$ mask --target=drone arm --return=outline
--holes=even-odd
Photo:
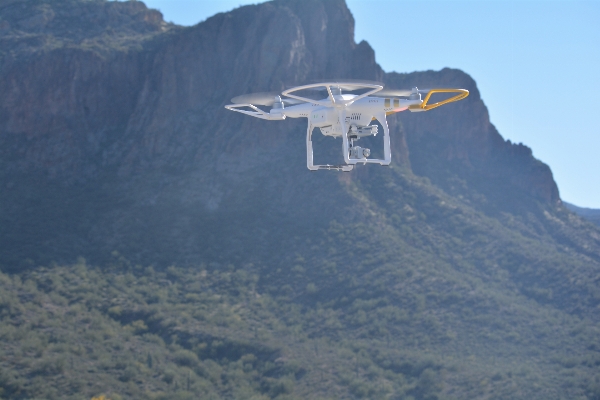
[[[283,113],[271,114],[264,111],[251,104],[232,104],[230,105],[226,105],[225,108],[232,111],[238,112],[258,118],[268,120],[283,120],[287,117]],[[240,107],[248,107],[255,111],[244,110]]]
[[[326,87],[327,90],[329,99],[334,106],[336,102],[331,90],[331,87],[329,86]]]

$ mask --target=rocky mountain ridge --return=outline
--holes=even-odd
[[[520,189],[549,202],[560,201],[549,169],[537,165],[527,147],[505,142],[489,122],[489,118],[472,79],[458,71],[446,70],[441,73],[385,74],[375,62],[373,49],[365,42],[355,44],[353,38],[353,19],[347,8],[336,2],[307,5],[294,2],[282,2],[249,7],[218,15],[195,27],[182,29],[165,24],[156,11],[146,9],[141,2],[87,2],[84,7],[60,7],[55,13],[50,2],[11,3],[3,8],[4,43],[18,42],[17,62],[3,64],[3,125],[6,159],[12,154],[26,154],[15,163],[18,171],[47,173],[61,181],[84,181],[91,168],[99,170],[117,166],[123,175],[135,165],[145,169],[176,165],[183,159],[198,159],[206,154],[199,140],[212,141],[230,127],[222,123],[227,118],[243,124],[238,130],[252,129],[253,121],[240,120],[226,114],[222,107],[234,95],[250,91],[280,90],[287,86],[330,77],[372,79],[403,87],[416,83],[445,86],[454,84],[471,90],[471,98],[451,111],[443,110],[432,118],[403,116],[402,122],[414,142],[422,136],[432,143],[430,135],[441,123],[449,127],[444,132],[445,145],[438,154],[426,154],[447,161],[459,160],[468,169],[498,169],[498,165],[486,167],[490,159],[515,156],[514,164],[530,165],[526,177],[522,168],[508,172]],[[226,154],[253,148],[261,138],[250,134],[237,141],[237,149],[230,146]],[[408,152],[402,136],[396,132],[396,153],[405,158]],[[34,140],[39,148],[33,149],[22,139]],[[24,52],[43,56],[27,61]],[[277,142],[277,137],[267,137],[268,142]],[[213,135],[198,133],[211,130]],[[419,153],[415,142],[414,157]],[[407,162],[398,156],[397,163]],[[178,142],[172,143],[176,131]],[[253,22],[243,25],[241,19]]]
[[[585,219],[586,219],[598,225],[600,224],[600,209],[594,209],[576,206],[567,202],[563,202],[566,208]]]
[[[297,182],[287,198],[296,198],[311,191],[310,187],[356,179],[372,172],[358,172],[347,177],[328,174],[308,177],[303,165],[303,122],[295,121],[269,124],[229,113],[222,107],[235,95],[250,91],[282,90],[285,86],[330,77],[380,80],[392,87],[423,85],[464,87],[472,93],[467,99],[448,108],[421,115],[402,115],[390,118],[395,165],[411,168],[446,190],[452,191],[451,180],[464,180],[488,198],[491,207],[540,201],[550,206],[560,204],[557,187],[547,166],[534,159],[529,148],[504,141],[492,125],[474,81],[463,72],[449,69],[408,74],[384,73],[375,61],[374,52],[366,42],[353,42],[353,18],[343,1],[320,2],[276,1],[219,14],[196,26],[185,29],[163,23],[156,11],[146,9],[141,2],[28,2],[11,3],[3,8],[4,43],[11,43],[13,61],[4,63],[1,71],[0,136],[3,179],[8,188],[30,178],[39,183],[75,188],[79,184],[107,195],[120,186],[126,193],[134,185],[150,181],[159,186],[130,200],[139,205],[153,202],[158,190],[183,184],[182,202],[193,202],[211,214],[226,200],[245,202],[234,189],[243,180],[266,188],[275,175]],[[105,224],[96,222],[84,229],[92,247],[102,246],[109,253],[114,244],[100,245],[96,230],[110,237],[120,234],[113,229],[123,221]],[[284,200],[272,205],[278,209],[299,208]],[[461,171],[455,176],[446,176],[449,171]],[[99,189],[105,181],[110,183],[107,189]],[[319,208],[309,212],[319,216]],[[509,198],[496,201],[505,193]],[[316,193],[308,198],[322,197]]]

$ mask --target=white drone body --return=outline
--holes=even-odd
[[[238,96],[231,101],[236,104],[226,105],[227,109],[267,120],[283,120],[287,118],[308,118],[308,126],[306,140],[308,169],[313,171],[321,169],[345,171],[351,171],[355,165],[371,163],[383,165],[389,165],[391,161],[390,135],[386,115],[407,110],[414,112],[427,111],[453,101],[460,100],[468,96],[469,92],[463,89],[440,89],[420,90],[416,88],[409,90],[391,90],[383,91],[383,85],[367,83],[341,82],[328,82],[296,87],[282,92],[283,100],[279,95],[270,93],[261,93]],[[345,165],[314,165],[312,135],[314,128],[319,128],[323,135],[342,139],[342,149]],[[373,120],[377,120],[383,128],[383,159],[369,158],[371,150],[355,145],[355,141],[362,137],[378,135],[378,125],[371,125]],[[326,90],[328,96],[320,101],[298,95],[298,93],[317,89]],[[453,97],[434,104],[426,104],[433,93],[458,93]],[[342,94],[342,89],[349,91],[366,91],[360,94]],[[255,105],[272,106],[271,110],[266,112]],[[427,93],[425,100],[421,100],[421,93]],[[293,104],[286,107],[284,103]],[[374,96],[376,92],[381,97]]]

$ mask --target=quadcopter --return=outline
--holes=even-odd
[[[267,120],[283,120],[287,118],[308,118],[308,126],[306,136],[307,158],[307,166],[310,171],[324,170],[352,171],[355,165],[372,163],[387,166],[391,161],[390,136],[386,116],[402,111],[421,112],[430,110],[451,102],[462,100],[469,95],[469,91],[464,89],[433,89],[421,90],[415,87],[411,90],[384,90],[383,84],[367,83],[349,82],[327,82],[300,86],[285,90],[280,93],[254,93],[237,96],[230,101],[235,104],[225,105],[226,109]],[[315,165],[313,161],[312,131],[318,127],[323,135],[342,139],[342,149],[345,165]],[[370,158],[371,150],[354,144],[362,137],[377,136],[379,126],[371,124],[375,119],[383,126],[383,159]],[[428,103],[434,93],[450,93],[454,96],[432,104]],[[272,107],[268,112],[261,109],[256,106]],[[342,93],[342,90],[356,94]],[[421,94],[425,94],[425,98],[421,99]],[[306,97],[310,95],[316,99]]]

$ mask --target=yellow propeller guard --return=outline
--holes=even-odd
[[[465,98],[469,95],[469,91],[464,89],[450,89],[441,88],[437,89],[431,89],[427,94],[422,104],[418,106],[417,105],[409,107],[411,109],[421,109],[427,111],[449,103],[454,102],[461,100]],[[427,104],[432,94],[435,93],[457,93],[457,95],[442,101],[431,104]]]

